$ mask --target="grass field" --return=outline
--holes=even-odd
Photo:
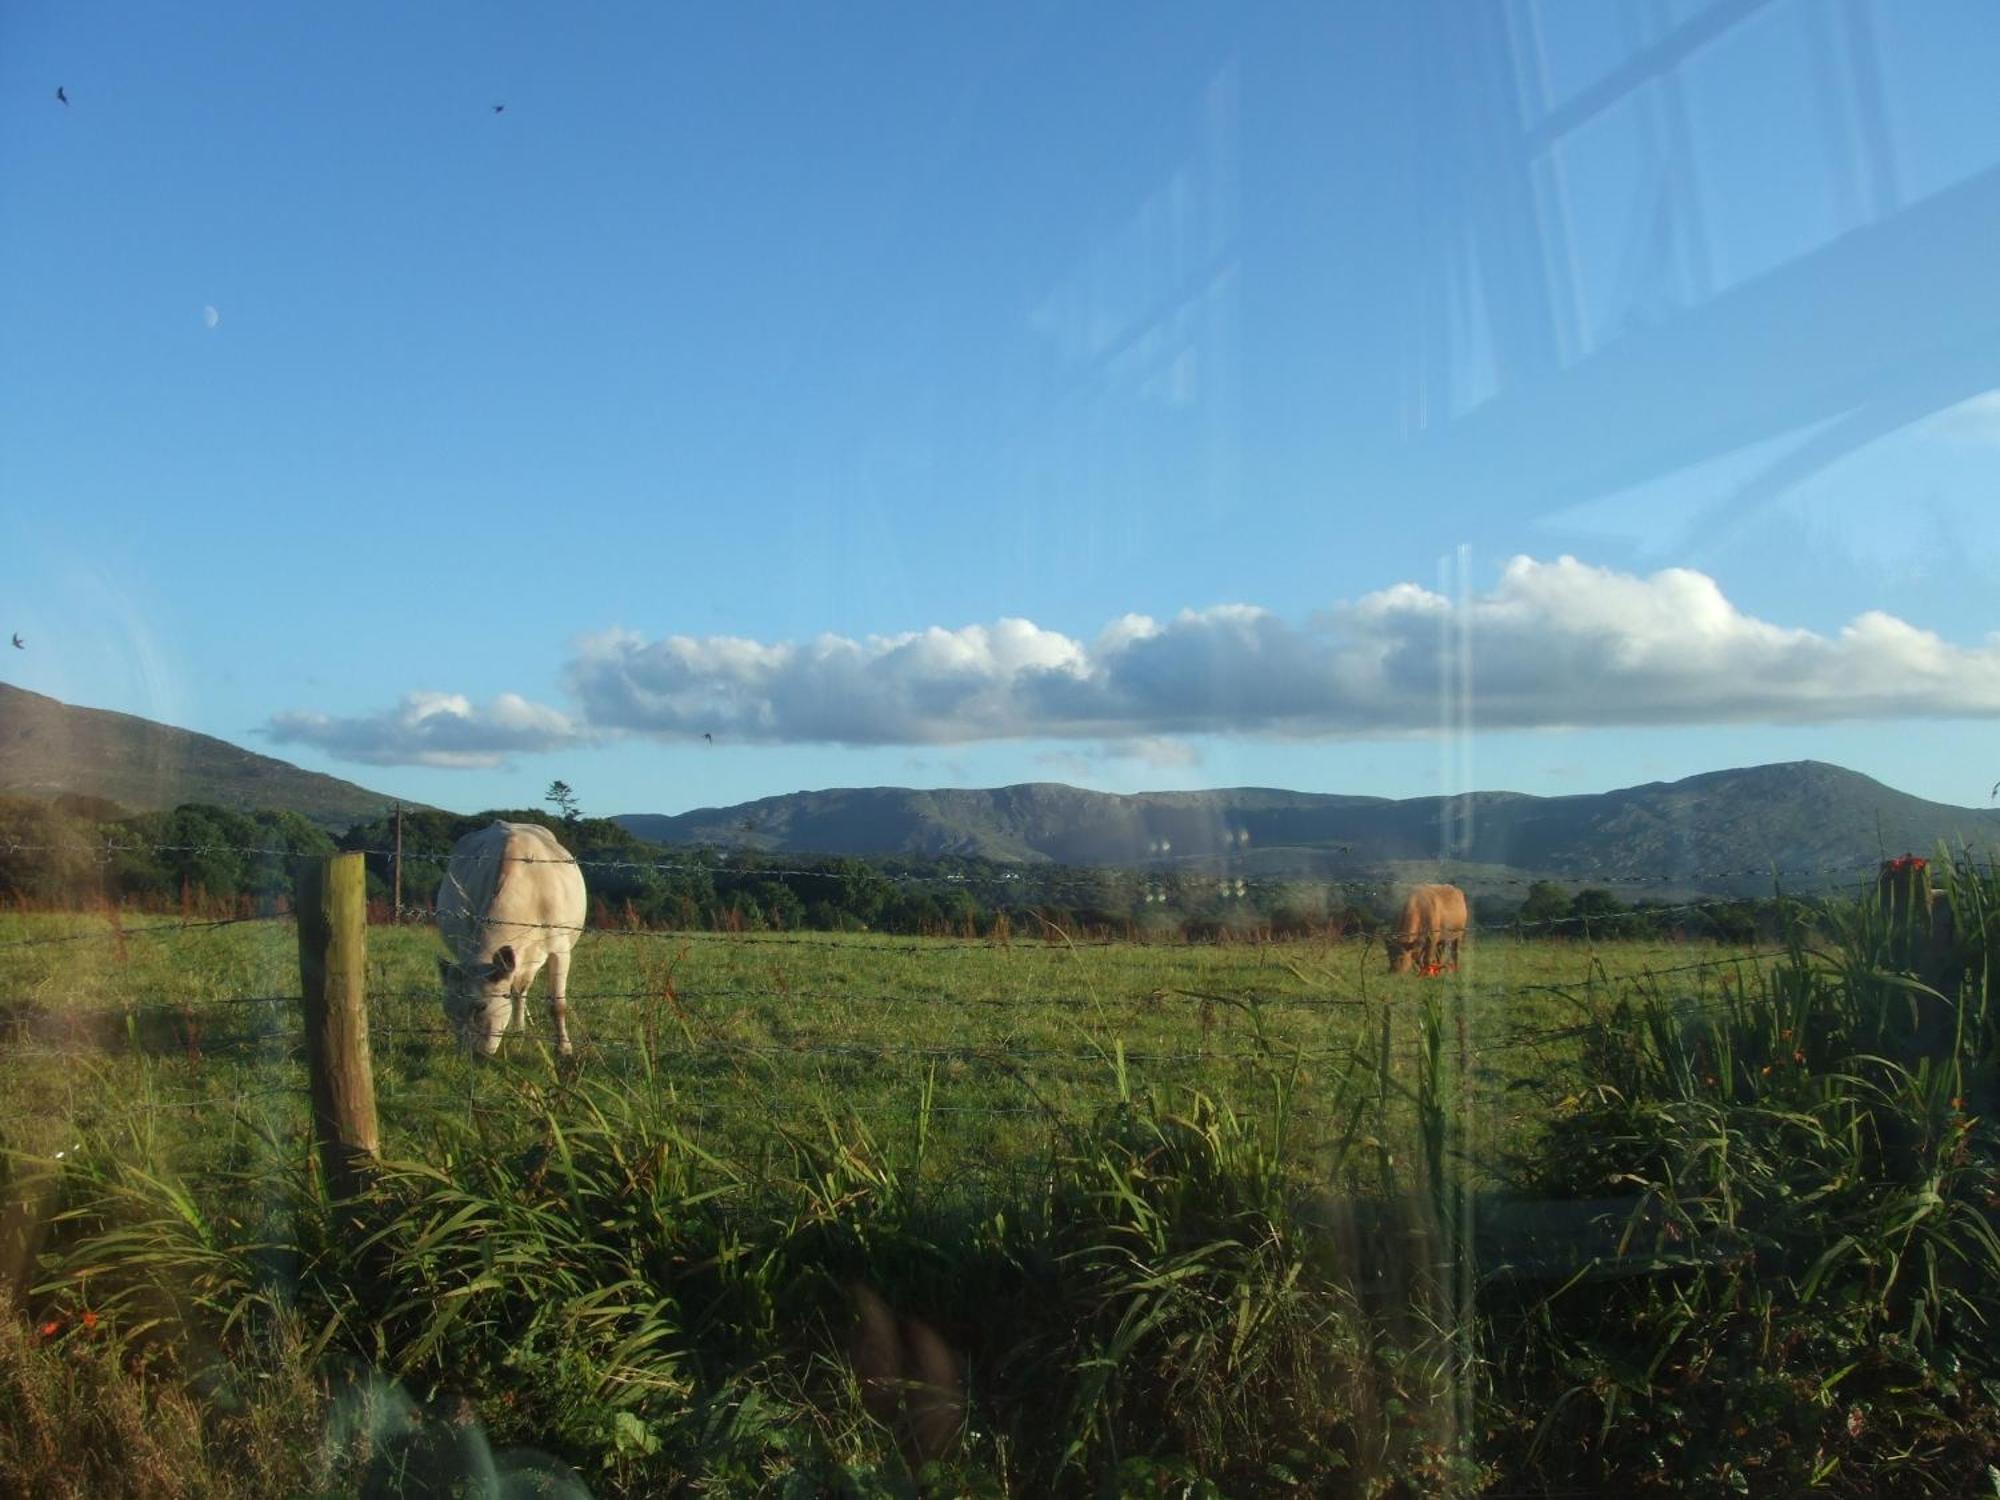
[[[823,935],[590,933],[571,973],[574,1062],[549,1057],[546,1011],[490,1065],[458,1056],[436,1004],[436,934],[416,927],[369,931],[370,1015],[385,1168],[365,1201],[329,1202],[307,1144],[294,928],[278,920],[189,927],[133,916],[0,916],[0,1132],[10,1213],[0,1251],[20,1311],[0,1345],[0,1486],[35,1494],[1151,1495],[1582,1493],[1636,1484],[1694,1493],[1971,1493],[1996,1449],[1979,1334],[2000,1280],[1993,1151],[1967,1102],[1992,1086],[1984,1000],[1942,1066],[1881,1060],[1899,990],[1879,918],[1861,909],[1843,938],[1756,957],[1697,945],[1479,940],[1456,978],[1388,976],[1380,949],[1357,943],[1093,945]],[[915,1375],[913,1348],[949,1351]]]
[[[1480,941],[1458,977],[1427,981],[1386,974],[1381,948],[1363,943],[1076,945],[1055,937],[1006,943],[828,934],[605,933],[584,940],[571,977],[571,1024],[581,1072],[624,1080],[646,1073],[691,1136],[720,1150],[749,1151],[770,1128],[856,1115],[886,1142],[904,1139],[928,1099],[932,1164],[942,1173],[1003,1166],[1041,1149],[1053,1120],[1085,1119],[1123,1091],[1198,1089],[1248,1108],[1262,1103],[1274,1073],[1291,1082],[1299,1144],[1326,1144],[1357,1065],[1380,1091],[1380,1044],[1387,1026],[1393,1083],[1406,1093],[1419,1041],[1416,1002],[1429,995],[1444,1008],[1470,1056],[1462,1114],[1473,1129],[1511,1144],[1540,1114],[1522,1086],[1546,1083],[1575,1046],[1562,1034],[1620,988],[1666,986],[1697,1002],[1739,971],[1736,952],[1705,945]],[[160,917],[129,919],[115,938],[105,917],[0,918],[0,1005],[17,1042],[0,1055],[0,1125],[14,1149],[59,1150],[64,1131],[159,1118],[152,1135],[178,1164],[216,1144],[216,1117],[240,1108],[266,1123],[304,1121],[295,928],[280,920],[180,931]],[[368,936],[373,1060],[386,1150],[421,1141],[436,1111],[504,1108],[511,1083],[548,1067],[549,1018],[538,998],[497,1066],[457,1056],[437,1003],[436,932],[420,927],[374,927]]]

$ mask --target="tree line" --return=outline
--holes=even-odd
[[[1037,935],[1058,929],[1075,937],[1210,939],[1364,936],[1381,932],[1393,918],[1391,891],[1296,879],[1236,880],[1208,873],[1013,865],[970,857],[817,857],[651,844],[609,820],[579,816],[571,807],[562,815],[532,808],[466,814],[410,809],[402,815],[401,901],[407,915],[433,908],[451,848],[459,838],[497,818],[546,826],[585,866],[593,926],[746,931],[877,931],[918,935]],[[0,797],[0,900],[15,907],[74,908],[104,904],[244,913],[285,909],[297,860],[350,849],[365,852],[370,901],[385,918],[396,895],[394,815],[363,822],[336,836],[295,812],[241,812],[193,802],[165,812],[132,814],[100,799],[67,795],[52,801]],[[1709,902],[1693,913],[1670,902],[1626,903],[1607,890],[1538,881],[1518,900],[1475,898],[1475,922],[1482,927],[1515,924],[1523,934],[1590,940],[1675,937],[1747,943],[1776,928],[1774,901]]]

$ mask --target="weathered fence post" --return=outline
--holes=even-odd
[[[316,1139],[329,1190],[340,1199],[357,1194],[379,1147],[365,1004],[366,894],[364,856],[358,852],[338,854],[303,864],[295,890],[306,1049]]]

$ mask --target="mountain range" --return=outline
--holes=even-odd
[[[1116,795],[1045,782],[978,790],[883,787],[805,791],[675,815],[629,814],[614,820],[639,838],[670,845],[703,844],[776,853],[975,858],[1009,863],[1219,869],[1268,877],[1349,878],[1443,870],[1471,889],[1533,877],[1704,893],[1763,893],[1777,874],[1795,891],[1851,881],[1879,857],[1964,842],[1983,854],[2000,844],[2000,811],[1929,802],[1833,764],[1803,761],[1720,771],[1600,793],[1550,797],[1495,791],[1454,798],[1393,799],[1254,788]],[[75,707],[0,682],[0,794],[48,799],[68,793],[106,799],[136,812],[201,800],[236,809],[286,808],[337,830],[384,812],[393,797],[203,735],[125,714]],[[1451,858],[1439,861],[1450,831]]]
[[[1720,771],[1606,792],[1552,797],[1497,791],[1456,798],[1385,799],[1256,788],[1115,795],[1044,782],[982,790],[849,789],[799,793],[677,815],[626,815],[615,821],[651,841],[804,853],[980,857],[998,861],[1236,870],[1265,876],[1344,877],[1437,867],[1448,827],[1453,836],[1448,868],[1468,888],[1541,875],[1576,883],[1625,884],[1704,892],[1768,893],[1775,875],[1793,890],[1849,881],[1882,855],[1967,843],[1982,851],[2000,842],[2000,813],[1926,801],[1836,765],[1806,761]]]

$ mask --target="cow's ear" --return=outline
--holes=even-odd
[[[501,947],[493,956],[493,974],[496,979],[512,974],[516,967],[516,956],[512,945]]]

